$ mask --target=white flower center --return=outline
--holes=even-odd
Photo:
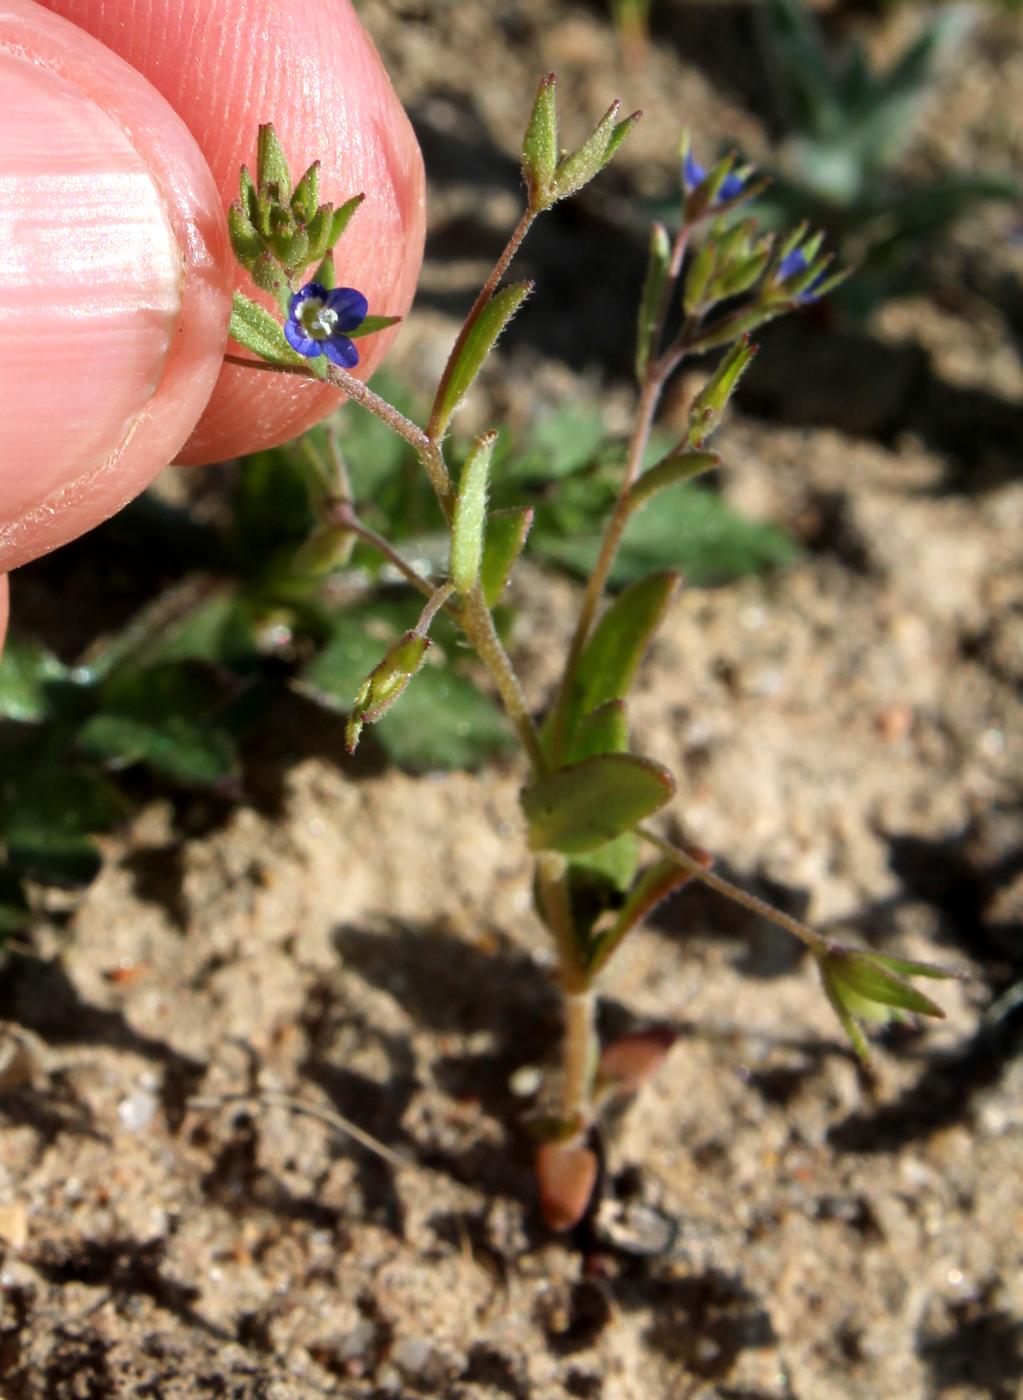
[[[327,340],[334,332],[339,313],[329,307],[318,297],[311,296],[303,299],[296,309],[295,318],[306,334],[311,338],[317,340]]]

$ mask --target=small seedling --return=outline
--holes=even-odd
[[[736,218],[763,187],[728,155],[706,170],[686,140],[680,153],[680,229],[654,228],[637,313],[636,414],[555,692],[540,723],[495,625],[493,609],[528,537],[529,504],[492,506],[501,485],[493,431],[476,439],[456,480],[449,459],[451,421],[504,328],[534,290],[528,283],[503,280],[533,221],[598,175],[627,137],[640,114],[621,118],[616,102],[584,143],[566,154],[562,149],[554,74],[541,80],[522,146],[526,208],[457,335],[423,427],[350,373],[358,354],[350,336],[388,323],[389,317],[370,318],[357,290],[335,293],[335,236],[316,245],[317,269],[310,274],[312,240],[277,243],[267,231],[284,225],[297,204],[282,151],[264,128],[256,181],[243,172],[231,230],[238,258],[276,303],[277,314],[239,294],[231,334],[258,358],[238,357],[253,369],[324,376],[412,446],[434,493],[448,540],[445,563],[428,579],[361,522],[336,457],[333,490],[322,493],[321,525],[379,549],[429,599],[417,622],[367,672],[353,699],[347,739],[353,749],[364,727],[415,693],[432,625],[450,619],[482,662],[518,737],[529,772],[520,796],[525,829],[535,860],[536,905],[557,952],[565,1025],[557,1110],[535,1126],[541,1139],[536,1161],[542,1210],[553,1229],[569,1229],[587,1209],[598,1175],[593,1140],[602,1104],[654,1069],[668,1045],[658,1030],[599,1047],[594,1025],[597,989],[621,943],[659,901],[691,880],[702,881],[784,927],[808,946],[820,970],[824,988],[859,1055],[867,1054],[859,1020],[879,1015],[942,1014],[910,979],[951,975],[941,969],[841,947],[717,877],[709,855],[668,842],[650,822],[674,799],[675,779],[662,765],[637,753],[628,723],[626,699],[652,638],[670,606],[680,579],[671,569],[636,576],[609,602],[608,589],[630,526],[650,505],[721,465],[710,442],[756,349],[750,337],[766,322],[828,295],[847,275],[833,268],[820,236],[803,226],[781,239],[762,231],[755,217]],[[684,360],[713,351],[721,355],[691,408],[685,430],[650,459],[648,452],[663,388]]]

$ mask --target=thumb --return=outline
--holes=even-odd
[[[147,81],[92,37],[28,0],[0,0],[0,573],[53,548],[106,518],[144,487],[179,450],[210,397],[221,363],[228,319],[230,266],[219,196],[202,156],[180,119]]]

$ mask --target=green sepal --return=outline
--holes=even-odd
[[[398,323],[402,318],[398,316],[367,315],[357,328],[344,333],[351,339],[357,339],[380,331]]]
[[[719,425],[729,402],[740,380],[755,357],[758,347],[750,341],[749,335],[745,334],[736,341],[722,358],[711,377],[696,397],[691,406],[687,446],[700,447]]]
[[[622,591],[600,619],[577,665],[573,679],[566,734],[571,738],[579,718],[610,700],[625,697],[650,640],[663,618],[681,579],[675,571],[662,571],[638,580]]]
[[[269,252],[264,252],[258,256],[249,269],[250,274],[256,285],[273,296],[285,315],[291,294],[284,271],[276,257]]]
[[[264,249],[263,238],[252,222],[240,201],[236,201],[228,209],[228,223],[229,235],[234,253],[239,263],[247,268]]]
[[[278,200],[285,201],[291,197],[291,179],[288,163],[277,137],[272,122],[259,125],[257,149],[257,181],[260,192],[268,191],[272,185],[276,187]]]
[[[646,273],[638,313],[635,371],[637,380],[642,383],[650,360],[657,352],[656,340],[660,322],[660,309],[670,269],[671,251],[671,242],[665,226],[658,222],[652,226]]]
[[[612,926],[596,937],[591,943],[587,960],[587,969],[592,975],[604,966],[627,934],[647,916],[663,900],[689,882],[694,877],[674,861],[666,858],[656,862],[643,871],[633,885]]]
[[[328,290],[333,290],[337,286],[333,250],[328,250],[315,270],[310,280],[318,283]],[[353,333],[349,332],[349,337]]]
[[[356,696],[346,725],[345,738],[347,753],[354,754],[364,724],[378,721],[399,698],[412,678],[421,667],[431,643],[428,637],[411,630],[390,647],[383,658],[364,680]]]
[[[288,366],[308,366],[309,361],[294,351],[285,338],[282,326],[266,309],[236,290],[232,299],[232,311],[229,329],[230,336],[243,346],[270,363]]]
[[[873,954],[861,951],[831,948],[820,960],[822,975],[834,983],[839,996],[844,997],[847,990],[855,997],[882,1010],[891,1009],[944,1019],[945,1014],[941,1007],[915,987],[904,977],[885,965]],[[935,976],[934,972],[929,971],[927,976]]]
[[[522,156],[522,172],[527,188],[531,207],[538,210],[547,207],[558,159],[559,147],[556,101],[556,75],[550,72],[540,82],[523,141]]]
[[[494,294],[477,318],[439,390],[430,419],[430,435],[435,438],[442,437],[457,407],[472,384],[499,337],[533,288],[533,282],[519,282],[508,285]]]
[[[530,846],[536,850],[555,850],[571,855],[592,851],[631,829],[670,800],[676,788],[672,774],[661,765],[633,755],[616,753],[597,756],[558,769],[524,788],[520,799],[528,825]]]
[[[239,178],[239,200],[243,210],[254,227],[258,225],[258,216],[259,204],[256,186],[247,167],[242,165]]]
[[[695,315],[704,310],[708,302],[709,289],[717,267],[717,254],[713,239],[707,239],[701,245],[690,263],[684,285],[683,304],[686,315]]]
[[[478,438],[474,443],[465,461],[455,502],[451,530],[450,575],[459,593],[470,593],[478,582],[484,545],[490,465],[497,436],[492,430]]]
[[[328,246],[332,249],[344,233],[352,217],[364,201],[366,197],[364,193],[359,193],[348,200],[338,208],[332,212],[329,223]]]
[[[297,218],[304,223],[308,223],[315,216],[319,203],[319,185],[320,161],[313,162],[297,184],[291,199],[291,208]]]
[[[569,750],[569,761],[576,762],[605,753],[628,751],[628,726],[625,702],[620,699],[614,699],[603,704],[583,717],[576,728]]]
[[[909,1014],[945,1018],[943,1009],[910,983],[907,977],[917,975],[933,978],[957,978],[959,973],[933,964],[889,957],[833,944],[816,957],[823,987],[857,1055],[866,1063],[869,1058],[869,1046],[858,1024],[859,1020],[882,1022]]]
[[[563,158],[557,165],[551,185],[551,203],[565,198],[577,192],[592,180],[608,163],[641,116],[641,112],[635,112],[621,121],[616,120],[621,104],[616,100],[607,111],[589,138],[574,152]]]
[[[630,513],[658,492],[679,483],[689,481],[719,467],[722,459],[717,453],[683,449],[674,451],[645,472],[635,483],[629,493]]]
[[[322,525],[298,548],[293,559],[294,572],[301,576],[322,577],[348,565],[357,538],[351,530],[344,526]]]
[[[757,282],[763,274],[771,259],[771,249],[769,240],[765,240],[757,250],[744,258],[738,259],[720,276],[712,283],[711,296],[714,301],[722,301],[749,291]]]
[[[524,546],[533,522],[534,512],[532,507],[520,506],[492,512],[488,516],[485,533],[483,555],[480,570],[480,580],[487,606],[493,608],[499,600],[506,586],[513,568]]]

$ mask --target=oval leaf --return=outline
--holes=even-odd
[[[679,582],[679,575],[672,571],[664,571],[636,581],[624,590],[606,611],[597,626],[577,666],[566,732],[571,734],[579,717],[614,699],[622,698],[626,695],[651,638],[662,620]]]
[[[487,605],[492,608],[499,600],[506,586],[512,570],[524,546],[533,522],[534,512],[532,507],[516,507],[490,513],[487,519],[480,573],[480,579]]]
[[[553,849],[571,855],[591,851],[627,831],[665,804],[674,795],[675,783],[669,771],[657,763],[627,754],[604,754],[557,770],[524,789],[520,799],[529,827],[529,839],[533,849]]]
[[[472,325],[463,343],[457,347],[447,368],[435,401],[429,425],[429,435],[435,439],[443,436],[454,412],[470,387],[497,340],[532,289],[532,282],[513,283],[494,294]]]
[[[497,437],[496,432],[489,432],[477,439],[470,451],[464,465],[453,513],[450,559],[450,576],[460,593],[470,593],[478,583],[483,552],[490,464]]]

